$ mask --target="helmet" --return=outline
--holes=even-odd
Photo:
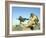
[[[34,13],[31,13],[30,16],[34,16]]]

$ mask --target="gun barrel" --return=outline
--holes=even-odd
[[[24,18],[24,20],[28,20],[30,19]]]

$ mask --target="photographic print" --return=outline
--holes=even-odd
[[[43,26],[44,25],[43,22],[46,23],[43,20],[44,13],[43,13],[45,11],[43,10],[44,8],[43,8],[43,4],[42,3],[39,4],[39,3],[36,4],[36,3],[27,3],[27,2],[26,3],[24,2],[24,3],[23,2],[16,2],[16,3],[13,3],[13,2],[8,2],[7,4],[8,4],[9,7],[7,8],[7,11],[9,11],[9,15],[7,15],[7,20],[9,23],[8,23],[9,26],[7,26],[8,28],[7,28],[8,34],[13,34],[13,35],[10,36],[19,36],[20,35],[20,36],[23,35],[24,36],[24,35],[26,36],[26,33],[27,35],[37,35],[38,34],[39,35],[39,34],[44,34],[44,30],[43,29],[44,29],[44,26]],[[14,35],[14,34],[17,34],[17,35]],[[21,3],[22,3],[22,4]],[[38,4],[38,5],[37,4]],[[41,5],[40,5],[41,4]],[[8,13],[7,13],[8,14]],[[6,22],[7,23],[7,22]],[[7,25],[7,24],[6,25]]]
[[[40,20],[39,22],[40,18],[40,8],[32,7],[12,7],[12,31],[23,31],[36,30],[40,30]]]

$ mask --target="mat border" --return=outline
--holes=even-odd
[[[32,36],[41,35],[45,35],[45,3],[40,3],[30,2],[26,2],[14,1],[5,1],[5,37],[15,37],[26,36]],[[10,35],[9,32],[9,14],[10,16],[9,12],[8,8],[9,10],[9,4],[15,4],[16,3],[24,4],[33,5],[42,5],[43,7],[43,33],[33,33],[29,34],[31,33],[25,34],[14,34]]]

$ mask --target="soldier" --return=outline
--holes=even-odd
[[[24,22],[24,21],[29,19],[25,18],[21,17],[23,16],[19,16],[20,24],[20,25],[24,30],[26,25]]]
[[[33,30],[35,26],[38,22],[39,21],[37,16],[36,16],[32,13],[31,13],[28,23],[28,29],[29,27],[32,31]]]
[[[19,16],[20,24],[22,24],[20,23],[25,21],[26,20],[30,20],[26,18],[24,18],[21,16]]]

